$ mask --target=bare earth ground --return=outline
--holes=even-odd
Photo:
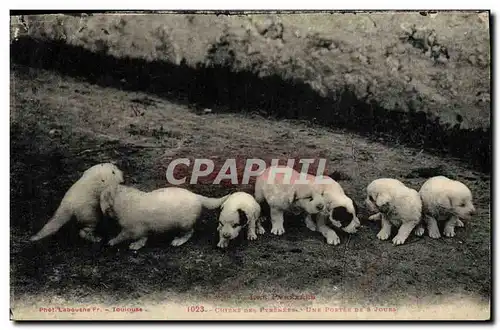
[[[390,307],[404,303],[417,305],[424,300],[438,303],[447,299],[472,299],[487,303],[490,297],[490,177],[467,168],[456,160],[431,156],[419,150],[372,142],[350,133],[319,127],[306,122],[267,119],[256,115],[217,113],[199,115],[185,106],[168,102],[151,95],[100,87],[45,71],[14,66],[11,75],[11,284],[13,302],[34,296],[49,297],[58,296],[78,303],[98,296],[104,302],[141,299],[165,292],[190,295],[218,301],[245,300],[248,294],[303,293],[340,303],[373,304]],[[285,224],[286,234],[280,238],[268,234],[251,243],[241,239],[224,252],[216,248],[217,241],[215,213],[208,213],[201,221],[193,238],[183,246],[174,249],[165,237],[158,237],[137,253],[129,252],[126,245],[114,249],[80,240],[72,223],[65,226],[57,235],[34,245],[27,241],[52,215],[65,192],[87,167],[99,162],[117,160],[125,173],[127,183],[146,190],[167,186],[163,169],[173,157],[230,159],[237,156],[252,158],[285,158],[299,156],[323,157],[328,159],[328,170],[342,172],[346,180],[340,181],[346,191],[361,205],[364,198],[364,189],[371,180],[381,177],[394,177],[417,189],[425,180],[422,168],[440,168],[439,173],[458,178],[468,185],[474,193],[478,215],[462,229],[458,229],[456,238],[435,240],[411,236],[407,244],[398,247],[376,239],[378,224],[365,222],[366,214],[362,212],[363,225],[358,234],[351,236],[342,235],[340,246],[328,246],[319,234],[308,231],[302,223],[291,217]],[[251,186],[231,187],[196,185],[187,188],[211,196],[220,196],[239,189],[252,192]]]

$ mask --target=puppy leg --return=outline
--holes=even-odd
[[[428,234],[429,232],[429,237],[437,239],[441,237],[439,230],[439,228],[437,224],[437,220],[434,218],[428,215],[425,215],[424,218],[427,224]]]
[[[325,222],[326,220],[324,216],[318,214],[317,219],[317,230],[326,238],[327,242],[327,244],[332,245],[336,245],[340,244],[340,239],[334,230],[333,230],[327,226],[326,226]]]
[[[425,229],[422,223],[419,223],[415,228],[415,235],[419,237],[420,237],[424,234],[425,230]]]
[[[94,243],[99,243],[102,239],[102,238],[95,235],[95,227],[93,226],[89,226],[82,228],[79,232],[79,236],[82,238]]]
[[[285,232],[284,226],[283,228],[284,218],[283,211],[279,210],[280,209],[271,208],[271,222],[272,224],[271,233],[275,235],[283,235]]]
[[[367,219],[371,221],[376,221],[381,220],[381,216],[382,216],[380,212],[378,213],[377,213],[373,215],[372,215]]]
[[[148,238],[147,237],[143,237],[138,240],[130,244],[129,247],[130,250],[138,250],[145,246],[146,242]]]
[[[254,218],[250,218],[249,221],[248,227],[247,238],[249,240],[255,240],[257,239],[256,228],[256,219]]]
[[[256,230],[257,234],[261,235],[265,234],[266,231],[265,230],[262,225],[261,220],[262,222],[262,218],[259,218],[257,221],[257,228]]]
[[[359,221],[354,220],[346,227],[342,228],[343,231],[350,234],[355,234],[359,225]]]
[[[115,238],[111,239],[108,243],[108,245],[113,246],[118,244],[126,240],[133,238],[131,233],[130,232],[126,230],[122,230]]]
[[[84,227],[80,230],[79,235],[82,238],[87,240],[91,242],[97,243],[101,241],[101,238],[94,234],[95,229],[96,225],[101,218],[101,214],[95,209],[87,207],[79,210],[76,213],[76,218]]]
[[[464,227],[464,223],[458,218],[456,218],[455,226],[458,227]]]
[[[382,225],[382,227],[380,231],[377,235],[377,239],[378,238],[381,240],[387,240],[389,237],[391,233],[391,229],[392,227],[391,223],[387,220],[385,216],[380,213],[381,217]]]
[[[418,223],[419,222],[406,222],[401,225],[401,226],[398,231],[397,235],[394,237],[392,241],[394,245],[399,245],[404,244],[404,243],[410,234]]]
[[[305,219],[305,221],[306,227],[312,231],[316,231],[316,225],[312,219],[311,215],[308,214]]]
[[[448,220],[446,221],[443,233],[445,237],[453,237],[455,236],[455,232],[454,228],[457,224],[458,217],[453,216]]]
[[[192,229],[188,231],[183,235],[179,237],[176,237],[172,240],[171,245],[174,246],[179,246],[185,243],[190,239],[194,232],[194,230]]]

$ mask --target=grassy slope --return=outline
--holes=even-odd
[[[218,65],[227,66],[236,71],[246,70],[267,76],[275,73],[284,78],[305,82],[322,95],[333,94],[345,87],[353,91],[356,97],[364,103],[373,102],[387,110],[422,111],[439,118],[442,123],[459,126],[466,129],[490,126],[490,73],[489,24],[487,15],[470,12],[445,12],[423,16],[417,12],[409,13],[378,12],[374,13],[341,14],[223,15],[97,15],[85,17],[63,16],[32,16],[26,18],[28,32],[15,19],[12,26],[22,35],[26,33],[35,37],[59,40],[94,51],[107,53],[120,58],[127,57],[166,61],[179,65],[182,61],[192,68],[201,65]]]
[[[308,293],[332,301],[349,301],[387,305],[402,303],[418,304],[425,299],[439,303],[447,298],[459,301],[466,298],[489,299],[490,281],[490,177],[465,168],[454,159],[443,159],[401,146],[388,147],[345,132],[325,129],[304,122],[268,120],[262,117],[237,114],[223,114],[197,115],[184,106],[167,102],[154,96],[100,87],[43,71],[20,67],[11,73],[11,283],[15,301],[30,296],[52,297],[56,295],[81,302],[94,297],[110,302],[155,296],[159,300],[167,299],[163,292],[194,295],[207,300],[222,296],[245,300],[248,293]],[[127,183],[149,190],[166,185],[163,168],[172,157],[215,157],[220,159],[239,156],[263,158],[298,156],[326,157],[329,161],[327,169],[341,171],[352,179],[342,182],[345,189],[356,201],[362,202],[366,185],[373,179],[386,176],[399,178],[417,189],[425,179],[411,175],[416,168],[442,166],[442,172],[463,180],[474,193],[478,215],[451,239],[410,238],[408,244],[397,248],[375,238],[379,226],[365,222],[359,233],[349,238],[344,235],[340,246],[328,246],[318,234],[307,231],[305,227],[292,219],[285,224],[288,233],[278,238],[267,234],[251,244],[242,240],[226,251],[216,249],[215,214],[207,214],[192,240],[176,250],[160,236],[137,254],[89,244],[78,239],[71,225],[52,238],[38,244],[30,244],[25,240],[49,218],[66,190],[85,168],[97,162],[117,160],[125,171]],[[208,185],[196,185],[188,188],[209,195],[221,195],[236,189],[251,191],[251,186],[226,188]],[[60,134],[49,135],[51,129],[60,130]]]

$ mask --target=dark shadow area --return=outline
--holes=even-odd
[[[63,74],[84,79],[88,82],[102,86],[132,91],[145,91],[173,101],[201,108],[215,108],[223,110],[264,113],[277,118],[300,119],[308,119],[326,126],[347,129],[377,139],[383,138],[384,143],[397,143],[419,148],[442,155],[444,153],[456,157],[485,172],[491,172],[491,129],[462,130],[459,126],[445,125],[423,112],[388,111],[373,103],[368,104],[356,97],[352,91],[341,87],[337,93],[325,97],[321,96],[304,83],[293,81],[285,81],[276,75],[262,78],[251,72],[233,72],[227,67],[202,67],[192,68],[182,63],[178,65],[157,61],[150,62],[140,59],[125,58],[119,59],[106,54],[106,49],[96,54],[83,48],[54,41],[42,41],[24,37],[11,44],[11,63],[57,71]]]

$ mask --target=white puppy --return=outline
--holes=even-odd
[[[179,246],[188,241],[194,232],[193,226],[204,208],[216,210],[230,195],[219,198],[209,198],[178,187],[171,187],[159,189],[149,192],[144,192],[132,187],[119,185],[103,191],[100,201],[102,212],[107,215],[117,219],[122,228],[121,232],[107,243],[112,246],[126,240],[135,240],[128,247],[133,250],[137,250],[146,245],[148,233],[160,233],[172,230],[180,230],[182,234],[174,239],[171,243],[172,246]]]
[[[284,234],[285,230],[283,225],[284,221],[284,212],[289,211],[298,214],[303,211],[309,214],[316,214],[324,210],[325,202],[323,198],[314,185],[310,181],[300,182],[303,181],[300,173],[289,167],[281,166],[271,166],[257,176],[255,187],[255,198],[258,203],[267,202],[270,208],[270,215],[272,224],[271,233],[275,235],[280,235]]]
[[[468,220],[476,211],[472,201],[472,194],[469,188],[464,184],[458,181],[452,180],[443,176],[437,176],[427,180],[422,186],[419,192],[423,205],[423,216],[428,228],[430,238],[440,238],[440,232],[437,224],[437,220],[446,221],[443,232],[446,237],[455,237],[455,226],[461,227],[465,226],[461,220]]]
[[[344,231],[351,234],[355,233],[360,226],[360,222],[357,216],[357,212],[355,203],[345,193],[340,184],[331,178],[326,176],[322,176],[316,177],[308,174],[307,178],[310,182],[314,182],[315,188],[323,197],[325,201],[325,210],[316,215],[316,221],[313,221],[313,218],[309,213],[305,219],[306,226],[313,231],[319,231],[326,239],[328,244],[339,245],[340,239],[334,230],[328,226],[327,217],[334,228],[340,228]]]
[[[394,237],[392,241],[394,245],[399,245],[404,243],[414,228],[420,223],[422,208],[422,203],[419,195],[416,190],[406,187],[403,183],[395,179],[384,178],[380,179],[376,179],[367,186],[367,197],[365,202],[370,212],[375,213],[368,220],[375,220],[380,219],[382,222],[382,227],[377,236],[380,240],[384,240],[388,239],[391,233],[391,225],[399,226],[398,234]]]
[[[79,180],[72,185],[63,198],[58,208],[53,216],[45,226],[35,235],[30,238],[31,241],[36,241],[53,234],[58,231],[61,227],[75,216],[79,224],[83,226],[79,233],[81,237],[93,242],[98,242],[102,239],[93,233],[97,224],[101,219],[102,215],[100,210],[99,203],[100,194],[105,188],[118,185],[124,181],[122,172],[116,165],[109,163],[104,163],[93,166],[85,171]]]
[[[243,228],[248,226],[247,233],[248,240],[253,240],[257,239],[257,234],[262,234],[266,233],[259,220],[261,211],[261,208],[252,195],[244,192],[237,192],[230,195],[228,199],[222,204],[219,219],[218,231],[220,240],[217,246],[223,248],[227,247],[230,240],[235,239]]]

